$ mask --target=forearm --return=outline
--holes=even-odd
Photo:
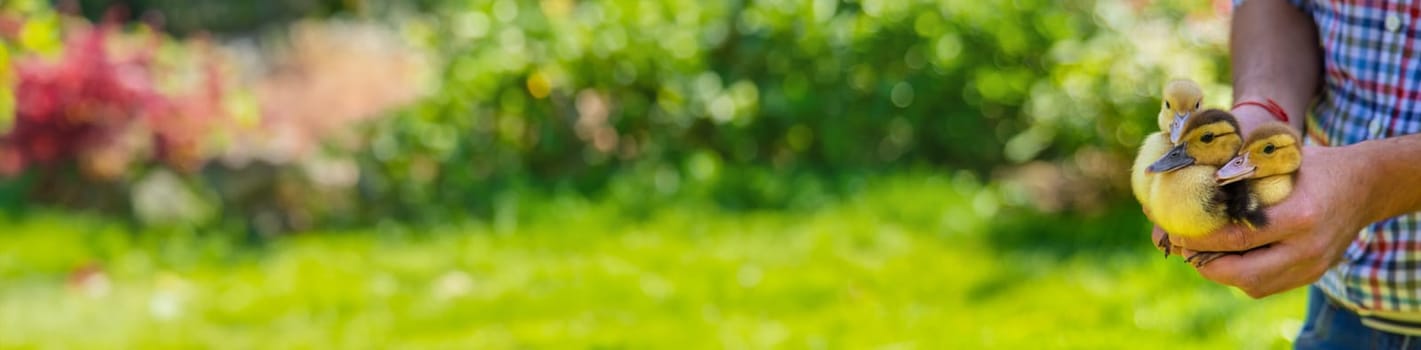
[[[1417,180],[1421,175],[1421,133],[1384,139],[1369,141],[1342,147],[1352,164],[1339,165],[1349,169],[1354,176],[1351,182],[1361,188],[1361,194],[1366,198],[1359,198],[1359,203],[1364,203],[1370,215],[1365,216],[1368,223],[1391,217],[1412,212],[1421,211],[1421,185]]]
[[[1231,59],[1235,101],[1264,101],[1272,98],[1290,115],[1290,123],[1298,130],[1302,130],[1304,113],[1316,94],[1321,80],[1321,53],[1318,43],[1316,25],[1308,14],[1282,0],[1248,0],[1235,9],[1231,26],[1230,41]],[[1241,128],[1248,130],[1261,123],[1272,119],[1254,118],[1240,118]],[[1260,106],[1244,106],[1239,111],[1248,109],[1251,115],[1267,114]]]

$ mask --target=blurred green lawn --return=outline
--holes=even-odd
[[[1297,291],[1257,301],[1204,280],[1177,258],[1161,259],[1140,232],[1076,232],[1082,236],[1141,235],[1137,244],[1051,251],[992,243],[991,236],[1006,219],[974,181],[930,174],[871,179],[862,192],[812,210],[729,212],[691,199],[660,207],[643,216],[627,215],[618,203],[565,196],[519,202],[516,218],[420,230],[388,225],[372,230],[298,235],[256,245],[174,229],[136,233],[123,224],[71,214],[33,214],[0,223],[0,348],[948,348],[1284,348],[1301,324],[1305,292]],[[73,271],[90,263],[101,267],[103,277],[81,278]],[[1041,234],[1061,236],[1090,225],[1073,225]],[[1075,237],[1041,237],[1048,240],[1073,241]]]

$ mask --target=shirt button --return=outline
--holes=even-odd
[[[1392,32],[1397,32],[1401,27],[1401,18],[1396,14],[1390,14],[1385,17],[1384,24],[1386,30]]]
[[[1370,137],[1374,139],[1382,137],[1382,127],[1381,118],[1373,118],[1369,124],[1369,130]]]

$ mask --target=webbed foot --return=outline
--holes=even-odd
[[[1172,245],[1168,234],[1163,234],[1159,240],[1156,244],[1164,253],[1164,257],[1167,258],[1170,256]]]

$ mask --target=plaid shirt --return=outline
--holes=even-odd
[[[1330,146],[1347,145],[1369,140],[1421,132],[1421,1],[1354,1],[1288,0],[1312,16],[1317,25],[1323,56],[1325,86],[1311,114],[1306,120],[1307,144]],[[1384,220],[1365,227],[1347,249],[1341,262],[1330,270],[1315,284],[1337,301],[1354,310],[1415,313],[1421,315],[1421,211]]]

